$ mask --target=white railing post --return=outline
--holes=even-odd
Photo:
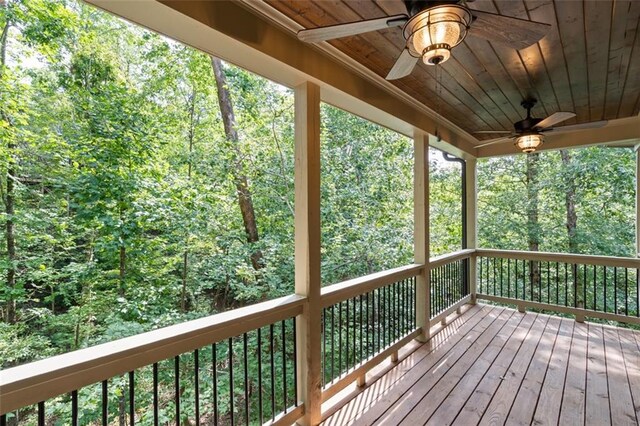
[[[304,403],[305,411],[300,423],[313,426],[320,423],[322,395],[321,388],[321,296],[320,254],[321,245],[320,214],[320,87],[312,83],[306,82],[295,88],[295,288],[296,294],[306,296],[307,300],[302,313],[296,320],[297,340],[297,362],[298,400]]]
[[[418,337],[419,341],[426,342],[430,337],[430,303],[429,244],[429,135],[416,130],[414,137],[414,262],[425,266],[421,273],[416,277],[416,327],[422,331]]]
[[[466,160],[465,168],[466,166],[466,227],[467,225],[466,246],[469,249],[477,249],[477,158],[470,158]],[[468,273],[469,289],[472,304],[476,304],[477,282],[477,263],[475,254],[468,259],[469,265]]]

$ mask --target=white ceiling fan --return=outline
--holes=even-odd
[[[521,19],[472,9],[466,5],[474,0],[451,0],[447,1],[429,0],[404,0],[408,13],[360,21],[302,30],[297,33],[299,40],[311,43],[351,36],[393,27],[403,27],[403,35],[406,41],[405,47],[386,77],[388,81],[410,75],[420,57],[426,65],[438,65],[449,59],[452,49],[463,41],[466,36],[472,36],[499,43],[518,49],[523,49],[537,42],[545,36],[550,26],[549,24]]]

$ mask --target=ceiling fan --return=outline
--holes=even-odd
[[[310,43],[323,41],[395,27],[403,26],[403,36],[406,41],[405,47],[386,77],[388,81],[410,75],[420,57],[426,65],[437,65],[446,61],[451,56],[451,49],[461,43],[467,35],[503,44],[516,49],[523,49],[535,43],[545,36],[551,25],[544,23],[515,18],[468,8],[466,4],[474,0],[403,0],[408,13],[360,21],[302,30],[297,33],[299,40]]]
[[[532,153],[544,143],[544,137],[543,133],[557,133],[584,129],[599,128],[605,126],[608,122],[607,120],[566,126],[554,127],[557,124],[576,116],[574,112],[556,112],[549,116],[543,119],[531,117],[531,110],[535,105],[537,100],[531,98],[522,101],[520,105],[527,110],[527,115],[525,119],[514,123],[514,132],[498,130],[480,131],[474,133],[479,134],[509,134],[509,136],[497,138],[476,146],[478,148],[505,142],[515,138],[514,144],[525,153]]]

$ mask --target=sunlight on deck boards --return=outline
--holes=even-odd
[[[467,307],[462,315],[452,316],[451,323],[439,331],[429,343],[423,345],[413,342],[401,351],[400,360],[395,366],[389,360],[367,374],[367,386],[361,389],[352,385],[327,402],[325,407],[331,415],[322,423],[326,426],[356,425],[471,425],[536,424],[637,425],[640,418],[640,332],[594,323],[577,323],[571,319],[532,313],[520,313],[513,309],[479,304]],[[331,411],[331,406],[342,407]]]

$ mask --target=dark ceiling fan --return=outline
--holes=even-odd
[[[543,119],[531,117],[531,110],[535,105],[537,100],[529,98],[521,102],[522,107],[527,110],[527,116],[522,120],[514,123],[514,131],[491,130],[474,132],[477,134],[509,134],[509,136],[501,137],[476,146],[478,148],[505,142],[513,139],[517,147],[526,153],[534,152],[544,141],[544,133],[556,133],[586,129],[597,128],[605,126],[608,122],[607,120],[557,127],[553,127],[557,124],[574,117],[576,114],[572,112],[556,112],[549,116]]]
[[[408,13],[348,23],[303,30],[298,32],[298,39],[310,43],[323,41],[370,32],[393,27],[403,27],[403,35],[406,41],[405,47],[386,77],[387,80],[398,79],[410,74],[421,57],[426,65],[437,65],[443,63],[450,57],[451,49],[458,45],[468,35],[503,44],[516,49],[523,49],[537,42],[546,35],[550,25],[471,9],[466,4],[474,0],[404,0]]]

